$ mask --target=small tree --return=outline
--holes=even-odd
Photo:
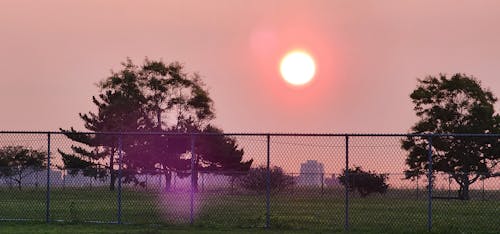
[[[356,167],[353,169],[348,169],[348,173],[347,178],[345,168],[339,179],[340,183],[345,186],[351,191],[357,190],[361,196],[361,197],[365,197],[370,194],[376,192],[383,194],[387,191],[389,185],[385,182],[388,178],[387,174],[378,174],[374,172],[370,171],[363,171],[361,167]]]
[[[48,158],[46,153],[31,149],[20,146],[7,146],[0,149],[0,177],[4,177],[9,180],[16,182],[19,190],[21,190],[22,180],[28,176],[38,171],[42,170],[46,167],[45,160]]]
[[[251,168],[247,174],[241,178],[239,182],[242,187],[249,190],[254,191],[261,193],[265,192],[267,188],[267,181],[268,171],[266,166],[260,166],[256,168]],[[293,177],[285,174],[282,168],[274,166],[276,167],[270,168],[270,190],[273,191],[278,192],[288,187],[293,185],[295,183]]]

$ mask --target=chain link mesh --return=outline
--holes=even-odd
[[[492,173],[471,172],[466,176],[472,181],[467,190],[468,199],[463,200],[465,186],[459,186],[460,173],[432,172],[432,187],[429,191],[429,170],[410,176],[406,175],[408,152],[402,148],[402,141],[415,137],[427,145],[427,138],[418,136],[337,135],[249,134],[217,135],[187,134],[78,134],[86,137],[106,139],[108,143],[90,147],[72,140],[66,135],[59,133],[1,133],[0,138],[0,153],[0,220],[27,220],[81,222],[194,225],[216,227],[265,227],[291,229],[302,229],[406,231],[425,231],[431,225],[436,230],[485,230],[500,231],[500,223],[497,218],[500,214],[500,182],[497,150],[500,137],[432,136],[437,147],[444,142],[474,142],[476,149],[492,149]],[[40,163],[22,162],[21,155],[15,160],[7,156],[20,155],[23,148],[31,158],[37,152],[44,156]],[[438,147],[432,149],[434,162],[442,155]],[[74,155],[83,160],[75,162]],[[84,161],[90,162],[93,166],[85,165]]]

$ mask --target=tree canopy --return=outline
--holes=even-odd
[[[137,66],[129,59],[122,64],[122,69],[98,83],[99,95],[91,99],[97,107],[97,111],[79,115],[85,124],[85,128],[93,132],[165,132],[161,135],[122,135],[121,140],[125,181],[137,181],[134,174],[140,172],[166,175],[166,188],[168,189],[173,171],[182,176],[189,170],[219,170],[223,169],[240,170],[247,170],[252,161],[242,162],[243,150],[238,147],[235,140],[222,134],[221,130],[209,124],[215,116],[212,100],[199,75],[186,73],[182,64],[175,62],[167,65],[161,61],[145,60],[143,66]],[[72,146],[72,154],[60,151],[66,168],[73,174],[81,171],[87,176],[102,177],[111,174],[111,189],[113,189],[116,171],[118,143],[118,136],[98,134],[79,134],[72,128],[68,130],[61,129],[71,139],[86,146]],[[196,144],[197,154],[190,156],[196,158],[196,168],[191,168],[191,160],[185,156],[190,153],[190,139],[178,133],[198,133],[202,132],[217,133],[218,137],[200,139]]]
[[[497,99],[492,92],[482,87],[480,82],[473,77],[463,74],[456,74],[449,77],[443,74],[436,77],[430,76],[423,79],[419,79],[417,88],[412,92],[410,96],[414,105],[414,109],[419,120],[412,128],[413,133],[468,133],[479,134],[500,133],[500,115],[495,113],[494,106]],[[433,137],[432,142],[433,151],[432,164],[433,171],[448,173],[460,186],[458,197],[464,199],[469,199],[469,186],[480,178],[484,179],[498,174],[498,161],[500,157],[500,139],[491,137]],[[409,152],[406,162],[408,168],[405,172],[407,178],[412,178],[425,173],[429,168],[427,155],[428,149],[428,140],[415,137],[409,137],[402,141],[402,148]]]

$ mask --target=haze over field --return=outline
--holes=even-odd
[[[406,133],[415,121],[409,94],[415,87],[417,77],[447,73],[463,72],[477,77],[498,96],[500,96],[500,27],[500,1],[493,1],[342,1],[222,1],[35,1],[1,0],[0,5],[0,83],[0,130],[56,130],[72,126],[84,130],[77,113],[95,109],[90,97],[97,94],[95,83],[108,76],[110,69],[118,70],[120,62],[130,57],[139,65],[146,56],[152,59],[162,58],[165,62],[178,61],[184,63],[188,71],[199,72],[210,90],[215,103],[217,124],[227,132],[393,132]],[[286,53],[295,49],[307,50],[316,62],[317,70],[313,81],[305,86],[294,87],[284,82],[279,73],[279,61]]]

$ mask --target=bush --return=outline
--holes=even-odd
[[[353,169],[348,169],[348,178],[346,181],[346,172],[344,168],[342,175],[338,178],[341,184],[348,187],[349,191],[357,190],[361,197],[365,197],[370,194],[376,192],[383,194],[387,191],[389,185],[386,182],[387,178],[388,178],[387,174],[378,174],[374,172],[368,171],[363,171],[360,166]]]
[[[266,186],[267,182],[267,167],[263,166],[260,166],[256,168],[251,168],[247,174],[239,180],[240,186],[244,188],[249,190],[254,191],[261,193],[265,192],[267,188]],[[281,167],[274,167],[270,169],[270,190],[274,192],[280,191],[294,184],[293,177],[285,174]]]

